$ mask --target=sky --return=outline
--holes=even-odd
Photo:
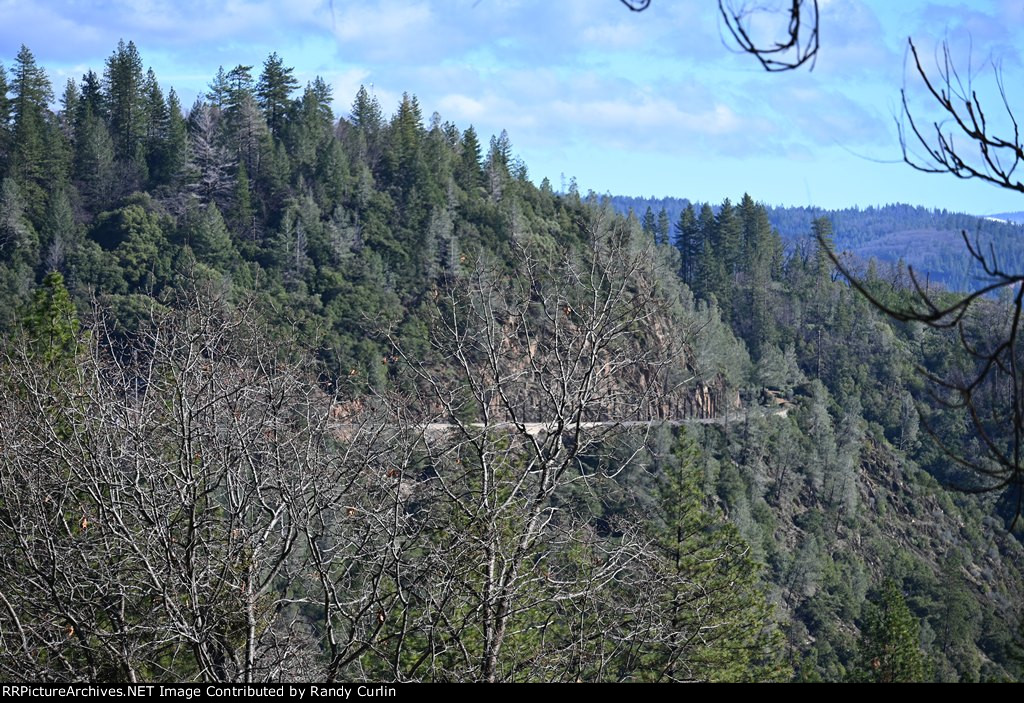
[[[186,107],[203,92],[220,65],[254,64],[256,74],[267,55],[275,50],[303,83],[319,75],[333,87],[335,114],[345,118],[361,83],[378,97],[387,115],[395,111],[403,91],[417,95],[423,110],[487,136],[505,129],[534,181],[548,177],[556,189],[573,177],[582,191],[718,202],[747,193],[766,204],[835,208],[903,202],[977,214],[1024,210],[1024,195],[946,175],[917,173],[903,163],[897,128],[901,88],[906,90],[914,115],[926,123],[935,113],[907,59],[907,38],[915,39],[927,68],[932,71],[941,42],[948,41],[962,79],[971,81],[995,128],[1008,127],[994,78],[998,66],[1011,108],[1024,117],[1024,0],[821,0],[821,50],[813,68],[771,75],[727,41],[714,0],[653,0],[646,12],[632,13],[615,0],[21,0],[0,0],[0,61],[8,68],[23,43],[49,72],[58,96],[68,78],[77,79],[90,67],[99,73],[120,38],[134,41],[165,89],[174,86]],[[787,5],[789,0],[761,0],[759,6]],[[770,31],[771,14],[755,30]]]

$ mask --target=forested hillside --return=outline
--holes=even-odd
[[[988,278],[970,257],[965,257],[962,233],[966,234],[984,250],[993,247],[997,260],[1008,270],[1020,270],[1024,260],[1020,243],[1024,232],[1012,213],[991,218],[900,204],[875,207],[828,210],[811,207],[766,207],[769,221],[779,232],[787,247],[807,247],[813,219],[826,217],[832,226],[836,250],[865,266],[873,258],[885,271],[912,268],[922,281],[956,291],[972,290],[979,282]],[[655,229],[660,221],[674,224],[690,202],[680,198],[647,198],[612,196],[609,202],[624,215],[631,211]],[[712,204],[716,214],[720,205]]]
[[[1024,549],[1008,527],[1016,508],[1013,493],[953,491],[988,487],[949,458],[978,451],[964,416],[928,394],[917,365],[938,374],[960,372],[970,363],[949,334],[884,318],[838,277],[815,238],[873,242],[878,231],[793,211],[786,237],[755,198],[624,216],[596,198],[533,184],[505,132],[489,138],[431,115],[406,94],[390,115],[365,88],[349,102],[318,79],[300,87],[282,57],[213,72],[208,93],[186,110],[129,43],[120,43],[102,68],[66,85],[59,96],[27,47],[0,76],[0,399],[0,672],[5,680],[180,681],[344,680],[450,681],[1019,680],[1024,674]],[[863,285],[885,301],[908,299],[902,281],[865,265]],[[974,321],[982,338],[1003,324],[1003,303],[983,300]]]

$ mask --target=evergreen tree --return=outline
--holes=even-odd
[[[215,202],[225,197],[230,192],[231,180],[231,173],[234,168],[232,155],[221,145],[219,137],[219,121],[216,116],[215,109],[205,103],[198,102],[189,113],[189,145],[188,182],[192,191],[199,197],[202,203]]]
[[[703,242],[701,238],[701,228],[698,222],[692,203],[688,203],[686,207],[681,213],[678,221],[675,226],[676,234],[676,245],[680,253],[680,276],[685,283],[692,288],[696,274],[698,260],[703,250]]]
[[[116,159],[140,169],[144,162],[144,143],[146,135],[148,117],[146,113],[147,96],[145,90],[146,84],[141,57],[133,41],[126,44],[122,40],[107,61],[104,76],[104,95],[111,135],[114,143]]]
[[[282,135],[291,106],[291,95],[300,85],[293,75],[294,69],[290,67],[285,67],[282,59],[274,52],[268,56],[264,63],[262,72],[259,79],[256,90],[257,101],[264,114],[269,128],[273,137],[278,138]]]
[[[762,350],[778,342],[778,327],[774,319],[771,295],[772,281],[777,277],[782,254],[782,244],[777,232],[772,229],[764,207],[755,203],[749,195],[745,194],[738,209],[743,232],[743,252],[740,268],[745,275],[746,288],[738,304],[736,319],[741,334],[756,357],[760,356]]]
[[[104,102],[102,85],[100,77],[93,71],[89,70],[83,75],[80,88],[80,101],[76,118],[79,123],[87,116],[98,118],[102,120],[106,120],[106,110]]]
[[[238,260],[238,254],[232,243],[221,214],[215,204],[211,202],[197,213],[192,213],[188,219],[186,241],[194,253],[197,260],[218,269],[226,271]]]
[[[236,108],[241,100],[255,95],[255,86],[251,71],[254,66],[238,64],[223,79],[225,85],[221,89],[225,94],[218,97],[220,101],[217,105],[223,110],[228,112]],[[208,99],[214,100],[208,94]]]
[[[5,178],[0,185],[0,260],[13,266],[33,267],[38,260],[39,241],[36,233],[27,215],[27,205],[22,196],[17,182],[11,178]]]
[[[168,119],[164,157],[161,170],[159,174],[163,181],[169,185],[175,185],[179,182],[188,159],[188,133],[187,126],[178,97],[175,91],[172,87],[168,92],[167,101],[167,111]]]
[[[330,87],[318,76],[312,82],[308,83],[299,101],[294,122],[289,129],[289,145],[297,171],[309,183],[315,183],[317,178],[317,168],[323,154],[330,149],[330,143],[333,139],[333,113],[331,107],[332,96]]]
[[[13,136],[9,165],[9,174],[18,180],[27,209],[33,219],[38,220],[41,216],[45,200],[44,185],[46,178],[48,107],[53,98],[50,82],[44,70],[36,64],[33,53],[23,44],[17,56],[12,74],[11,90],[13,94],[12,106]]]
[[[826,251],[835,251],[832,222],[829,218],[822,216],[815,218],[812,222],[813,252],[814,250],[813,264],[816,275],[820,278],[830,277],[832,263]]]
[[[11,101],[8,95],[10,89],[8,83],[6,70],[0,62],[0,178],[5,177],[7,170],[7,164],[10,156],[11,140],[10,124],[12,109]]]
[[[881,590],[879,602],[869,606],[859,645],[856,668],[851,676],[852,680],[860,682],[893,683],[921,682],[929,679],[929,668],[925,656],[920,647],[920,624],[910,611],[897,583],[891,579],[886,581]]]
[[[422,122],[422,115],[418,102],[414,96],[405,93],[398,109],[389,126],[389,147],[385,152],[384,164],[385,180],[393,189],[393,195],[401,210],[407,214],[408,208],[412,205],[413,193],[428,187],[427,182],[429,178],[422,152],[424,133]],[[417,226],[410,222],[413,227]]]
[[[742,226],[735,209],[727,197],[723,202],[716,219],[715,236],[715,251],[720,258],[724,267],[726,275],[730,279],[740,268],[743,251],[743,235]]]
[[[762,681],[785,678],[787,673],[780,660],[782,640],[761,585],[761,567],[750,560],[750,549],[733,525],[705,506],[701,492],[700,450],[694,440],[683,430],[670,460],[664,466],[658,482],[657,495],[659,521],[655,528],[655,537],[663,558],[665,589],[662,618],[667,627],[666,640],[644,661],[643,672],[656,681]]]
[[[497,201],[501,200],[505,185],[510,178],[511,148],[509,137],[506,130],[502,130],[501,134],[497,136],[492,136],[486,162],[487,164],[486,172],[490,194],[493,200]]]
[[[204,96],[206,102],[218,111],[223,111],[227,103],[230,90],[226,73],[225,72],[223,66],[219,66],[216,74],[208,86],[208,89]]]
[[[265,150],[269,149],[270,133],[265,119],[256,102],[255,95],[246,91],[241,91],[232,94],[232,103],[225,115],[226,141],[239,160],[246,165],[247,172],[256,182],[260,179],[262,172],[262,164]]]
[[[22,317],[25,332],[29,340],[31,353],[51,370],[56,379],[74,368],[74,362],[80,340],[79,322],[74,305],[64,284],[63,276],[58,272],[51,272],[43,280],[36,292],[31,304]]]
[[[365,86],[361,85],[353,101],[350,117],[352,124],[375,138],[383,126],[383,115],[380,105],[375,96],[370,95]]]
[[[235,189],[231,212],[230,212],[233,230],[240,236],[253,241],[257,239],[256,217],[252,205],[250,180],[244,161],[240,161],[235,183]]]
[[[659,210],[656,227],[656,240],[659,245],[665,245],[669,244],[669,238],[670,226],[669,215],[664,207]]]
[[[61,188],[54,191],[50,196],[47,211],[47,215],[43,223],[41,243],[42,262],[46,271],[63,271],[66,261],[76,243],[76,225],[74,221],[74,215],[70,201],[65,190]]]
[[[108,130],[102,119],[92,111],[83,94],[84,107],[80,114],[76,128],[76,138],[72,172],[79,192],[87,209],[94,213],[100,211],[108,206],[114,190],[114,146]]]
[[[144,149],[148,174],[153,187],[165,184],[169,181],[170,121],[169,109],[154,72],[151,68],[147,73],[143,89],[144,97],[144,112],[147,120],[144,141]]]
[[[349,148],[355,160],[358,198],[362,203],[368,200],[371,182],[376,173],[382,154],[382,143],[383,117],[379,102],[361,85],[353,101],[349,119],[353,129],[349,130],[346,135]]]
[[[656,239],[657,230],[657,226],[654,213],[651,207],[648,205],[641,220],[641,228],[644,234],[652,238]]]
[[[64,91],[61,98],[61,110],[58,116],[58,122],[61,130],[68,142],[73,145],[75,140],[75,131],[78,106],[81,99],[81,95],[76,82],[69,77],[66,82]]]
[[[467,193],[475,194],[476,190],[482,183],[481,154],[481,147],[475,128],[471,125],[463,132],[458,164],[455,171],[456,181]]]
[[[718,301],[724,316],[727,316],[728,308],[728,278],[722,257],[718,255],[711,240],[705,238],[697,266],[693,287],[696,294],[705,299],[715,296]]]

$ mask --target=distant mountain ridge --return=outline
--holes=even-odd
[[[1024,224],[1024,211],[1018,211],[1014,212],[1010,212],[998,213],[990,216],[986,219],[993,219],[1006,221],[1018,224]]]
[[[991,247],[1001,268],[1010,271],[1024,271],[1024,212],[1001,213],[985,217],[903,204],[891,204],[886,206],[832,210],[810,207],[766,207],[769,219],[787,244],[792,245],[810,236],[812,219],[823,215],[832,221],[837,248],[863,261],[873,259],[891,264],[904,263],[928,280],[954,290],[967,290],[984,277],[984,273],[966,253],[961,232],[979,241],[986,251]],[[649,206],[656,216],[664,208],[672,223],[677,222],[680,214],[691,201],[684,198],[657,198],[610,196],[608,200],[616,210],[625,214],[631,210],[641,219]]]

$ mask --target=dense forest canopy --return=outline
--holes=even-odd
[[[785,245],[791,247],[814,245],[808,241],[814,219],[825,216],[831,223],[836,250],[860,268],[874,259],[878,265],[887,268],[911,268],[925,280],[953,291],[970,291],[989,278],[978,262],[965,254],[962,232],[977,240],[986,252],[990,246],[1001,266],[1011,271],[1024,269],[1019,242],[1024,231],[1010,213],[989,218],[902,204],[890,204],[876,207],[829,210],[808,206],[766,206],[769,221],[779,232]],[[681,198],[633,197],[618,195],[607,198],[613,207],[624,215],[632,211],[639,217],[646,217],[648,208],[656,221],[664,210],[668,222],[676,222],[690,201]],[[717,211],[717,204],[712,204],[713,211]]]
[[[858,219],[791,213],[795,238],[754,198],[618,214],[594,196],[533,184],[507,133],[488,137],[422,112],[415,96],[406,93],[389,116],[368,89],[360,88],[344,117],[323,79],[299,85],[283,56],[213,72],[208,92],[187,109],[144,63],[137,46],[121,41],[101,68],[56,90],[27,47],[0,74],[0,326],[3,332],[0,483],[0,672],[9,679],[258,681],[283,679],[563,681],[1021,679],[1022,546],[1007,526],[1015,499],[950,461],[948,449],[970,454],[980,441],[962,415],[926,392],[915,366],[950,376],[967,372],[971,363],[943,332],[885,319],[839,279],[820,242],[859,241]],[[865,263],[863,284],[886,301],[907,297],[906,281]],[[1005,300],[985,300],[970,320],[981,339],[1005,323]],[[987,440],[1006,442],[995,414]],[[883,216],[920,216],[898,208]]]

